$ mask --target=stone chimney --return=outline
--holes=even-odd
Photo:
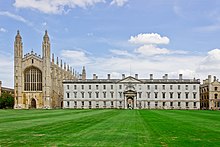
[[[97,74],[93,74],[93,80],[95,80],[97,76],[95,75]]]
[[[179,80],[182,80],[183,78],[183,74],[179,74]]]
[[[215,82],[217,80],[216,77],[217,76],[214,76],[214,80],[213,81]]]
[[[153,74],[150,74],[150,80],[153,80]]]
[[[165,74],[164,77],[167,81],[168,78],[168,74]]]
[[[212,76],[210,75],[208,75],[208,83],[211,83],[211,80]]]
[[[138,74],[135,74],[135,78],[138,79]]]
[[[112,75],[108,74],[107,75],[108,80],[110,80],[110,76]]]

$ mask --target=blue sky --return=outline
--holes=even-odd
[[[140,78],[149,78],[150,73],[154,73],[156,78],[160,78],[167,72],[170,78],[177,78],[179,73],[183,74],[185,78],[198,78],[202,79],[206,78],[208,74],[219,76],[220,70],[220,0],[115,0],[0,0],[0,80],[2,80],[4,86],[13,87],[13,46],[14,38],[18,29],[23,39],[24,53],[29,53],[32,49],[39,54],[41,54],[41,45],[44,32],[47,28],[51,42],[51,49],[53,53],[61,58],[81,73],[82,66],[86,66],[87,74],[90,79],[95,72],[100,78],[106,78],[108,73],[111,73],[113,78],[121,78],[121,74],[125,73],[126,75],[138,73]]]

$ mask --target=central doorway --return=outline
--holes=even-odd
[[[31,101],[31,108],[34,109],[36,108],[36,101],[33,97]]]
[[[128,97],[127,100],[127,109],[134,109],[134,98],[130,97]]]

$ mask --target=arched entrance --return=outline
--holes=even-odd
[[[36,101],[33,97],[31,101],[31,108],[34,109],[36,108]]]
[[[63,101],[61,101],[61,108],[63,108]]]
[[[136,98],[137,92],[133,90],[128,90],[124,92],[125,102],[125,109],[136,109]]]
[[[128,97],[127,100],[127,109],[134,109],[134,98],[132,97]]]

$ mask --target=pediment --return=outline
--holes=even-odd
[[[127,77],[117,82],[120,83],[141,83],[143,82],[131,76],[130,76],[128,77]]]

